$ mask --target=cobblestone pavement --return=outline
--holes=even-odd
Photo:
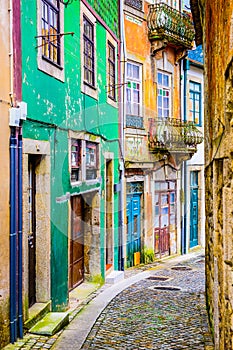
[[[182,262],[176,263],[176,259],[171,259],[128,269],[125,272],[125,279],[129,279],[143,271],[149,271],[149,275],[157,278],[154,280],[145,278],[132,285],[121,292],[112,300],[100,315],[83,345],[81,349],[110,349],[134,350],[143,349],[176,349],[201,349],[210,350],[214,349],[208,327],[204,294],[205,287],[204,268],[204,255],[200,253],[190,260],[182,259]],[[60,348],[56,341],[63,337],[64,330],[51,337],[27,334],[13,345],[6,346],[3,350],[28,350]],[[74,320],[85,305],[109,288],[109,284],[104,286],[94,293],[80,306],[71,314],[70,321]],[[169,286],[174,290],[154,290],[154,286]],[[172,266],[187,266],[192,269],[173,270]],[[71,346],[68,341],[65,350],[75,350],[77,346]],[[179,291],[174,288],[181,288]]]
[[[199,256],[185,263],[184,262],[172,267],[157,270],[152,268],[150,271],[153,279],[149,278],[140,281],[121,292],[118,296],[114,298],[102,313],[95,324],[82,347],[82,349],[125,349],[129,350],[144,349],[187,349],[191,350],[198,349],[213,349],[213,345],[210,333],[208,327],[204,293],[205,289],[204,262],[204,258]]]

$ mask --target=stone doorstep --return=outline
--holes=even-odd
[[[24,323],[24,329],[28,330],[31,328],[41,319],[49,312],[51,311],[51,301],[50,301],[46,303],[36,303],[31,307],[29,309],[29,317]]]
[[[124,278],[124,271],[113,271],[108,275],[106,276],[105,283],[110,284],[114,284],[119,282],[123,280]]]
[[[69,313],[67,312],[49,312],[29,330],[29,333],[52,336],[66,326],[69,322]]]

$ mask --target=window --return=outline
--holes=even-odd
[[[157,98],[158,118],[169,118],[170,116],[170,106],[171,96],[170,79],[170,75],[160,72],[159,71],[157,75],[158,83],[158,96]]]
[[[199,83],[194,82],[190,81],[189,94],[189,121],[195,122],[193,123],[197,125],[200,126],[201,126],[201,84]]]
[[[115,52],[115,48],[108,40],[108,97],[115,101],[116,99],[116,91],[115,87],[116,73],[116,69]]]
[[[141,96],[141,66],[137,64],[131,63],[127,63],[127,75],[126,96],[126,114],[136,116],[141,116],[141,105],[142,101]]]
[[[93,180],[97,178],[98,162],[98,144],[93,142],[85,141],[87,140],[76,139],[72,138],[71,141],[71,182],[83,181],[88,180]]]
[[[41,26],[42,32],[42,57],[54,63],[59,65],[61,64],[60,53],[60,21],[59,0],[42,0]]]
[[[91,142],[86,142],[86,180],[91,180],[96,178],[97,176],[97,146],[95,143]]]
[[[72,139],[71,142],[71,181],[79,181],[81,178],[81,140]]]
[[[83,20],[83,31],[84,51],[84,82],[89,85],[93,87],[95,86],[95,71],[94,50],[94,26],[84,15]]]
[[[37,0],[37,59],[38,69],[46,74],[51,76],[63,82],[64,82],[64,38],[59,34],[64,33],[64,7],[59,0]]]

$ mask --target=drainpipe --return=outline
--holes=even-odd
[[[23,273],[22,269],[23,261],[23,239],[22,230],[23,222],[22,199],[23,196],[22,191],[22,135],[21,132],[18,136],[18,336],[23,339],[23,303],[22,298],[23,282],[22,277]]]
[[[122,84],[123,79],[121,78],[124,74],[125,69],[121,70],[121,64],[125,59],[125,49],[124,26],[123,0],[119,0],[119,7],[120,29],[119,27],[120,32],[119,53],[120,57],[118,61],[119,62],[118,71],[118,83],[120,88],[118,89],[119,95],[118,97],[119,99],[120,130],[119,129],[120,135],[121,163],[120,164],[120,186],[119,207],[119,253],[118,268],[120,271],[124,271],[124,252],[123,248],[124,244],[124,175],[124,131],[124,84]]]
[[[184,211],[183,220],[182,235],[181,250],[182,254],[186,254],[187,252],[187,161],[183,161],[183,176],[184,196]],[[184,89],[184,93],[183,112],[183,119],[185,123],[187,120],[187,71],[190,69],[189,60],[185,59],[183,60],[184,80],[184,86],[183,84]]]
[[[16,271],[17,244],[16,225],[16,194],[17,190],[16,181],[16,154],[17,142],[15,130],[13,127],[11,131],[10,142],[10,337],[11,343],[15,342],[17,338],[17,317],[16,312],[17,314],[16,305],[16,278],[17,280]]]

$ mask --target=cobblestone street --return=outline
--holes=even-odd
[[[185,263],[157,271],[151,268],[150,273],[151,277],[148,277],[134,284],[120,293],[117,297],[115,297],[101,315],[92,330],[82,348],[83,349],[159,349],[212,349],[212,343],[208,328],[207,317],[205,308],[204,285],[204,259],[200,256]]]
[[[172,350],[187,349],[192,350],[197,349],[210,350],[214,349],[208,325],[205,303],[205,287],[204,256],[202,251],[196,253],[156,262],[150,265],[143,265],[125,270],[125,280],[112,285],[106,284],[90,296],[83,305],[71,313],[69,325],[63,330],[51,337],[26,334],[24,338],[3,349],[10,350],[48,349],[57,350],[117,349],[128,350],[151,349],[158,350],[163,349]]]

